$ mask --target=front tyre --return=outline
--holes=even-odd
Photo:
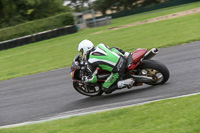
[[[78,92],[84,95],[93,97],[96,96],[100,96],[103,92],[101,88],[101,86],[97,86],[87,85],[87,87],[84,83],[76,82],[73,81],[73,86],[77,92]]]
[[[155,60],[143,60],[141,66],[140,65],[140,70],[139,75],[147,76],[152,78],[152,80],[148,82],[145,83],[151,85],[156,85],[163,84],[168,81],[170,74],[168,68],[162,63]]]

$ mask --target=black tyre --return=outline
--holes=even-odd
[[[143,60],[142,65],[141,63],[139,75],[143,75],[145,76],[152,77],[153,80],[146,83],[147,84],[152,85],[156,85],[163,84],[168,81],[170,74],[168,68],[162,63],[158,61],[154,60]]]
[[[101,86],[97,86],[87,85],[87,86],[86,88],[85,84],[77,82],[73,82],[73,86],[77,92],[78,92],[84,95],[93,97],[96,96],[100,96],[103,92],[101,88]]]

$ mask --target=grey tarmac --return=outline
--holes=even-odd
[[[97,97],[93,97],[93,98],[81,95],[73,89],[72,82],[69,72],[70,72],[70,68],[64,68],[55,70],[22,77],[17,78],[4,81],[0,81],[0,126],[2,126],[20,123],[31,121],[36,121],[47,118],[60,115],[61,114],[70,114],[70,112],[74,112],[85,111],[95,111],[99,109],[105,109],[118,107],[122,106],[126,106],[128,104],[136,104],[149,101],[160,99],[167,98],[194,93],[200,92],[200,42],[195,42],[191,43],[182,45],[159,49],[159,53],[152,59],[160,61],[166,65],[169,69],[171,75],[169,80],[166,84],[157,86],[152,86],[146,85],[139,87],[135,87],[131,89],[126,89],[118,90],[113,93],[109,95],[104,95]]]

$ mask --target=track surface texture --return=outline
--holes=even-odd
[[[116,91],[112,94],[108,95],[103,94],[102,96],[92,98],[84,96],[75,91],[72,86],[72,81],[69,74],[70,68],[65,68],[56,70],[27,76],[17,78],[4,81],[0,81],[0,126],[8,125],[13,124],[31,121],[36,121],[41,119],[55,116],[61,114],[65,114],[72,112],[77,113],[81,111],[84,112],[117,107],[127,105],[135,104],[153,100],[167,98],[182,95],[200,92],[200,42],[194,42],[188,44],[159,49],[159,53],[153,59],[160,61],[166,65],[169,69],[171,75],[169,80],[166,84],[157,86],[153,86],[145,85],[141,87],[137,87],[130,89],[125,89]]]

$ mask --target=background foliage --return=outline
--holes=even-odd
[[[70,13],[64,13],[50,17],[38,20],[32,21],[31,21],[14,26],[2,29],[0,29],[0,41],[8,40],[11,39],[19,37],[36,33],[48,30],[50,30],[55,28],[59,28],[68,25],[73,25],[74,23],[73,15]]]
[[[112,10],[117,11],[128,10],[139,7],[153,4],[167,2],[165,1],[170,1],[168,0],[143,0],[145,1],[137,0],[117,0],[119,1],[113,0],[108,0],[110,1],[104,0],[96,0],[95,2],[94,0],[93,7],[94,9],[99,11],[104,15],[106,15],[106,10]]]
[[[16,25],[20,23],[44,18],[58,14],[66,11],[70,11],[71,9],[67,6],[63,6],[63,4],[64,0],[0,0],[0,28]]]

